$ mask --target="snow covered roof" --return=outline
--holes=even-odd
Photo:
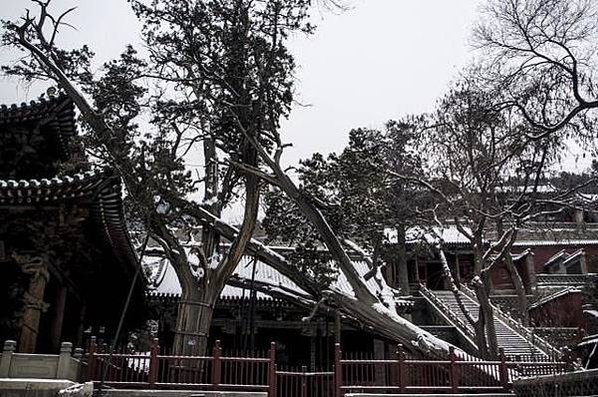
[[[169,261],[161,258],[150,257],[143,262],[160,262],[157,271],[154,275],[154,289],[150,290],[150,294],[159,294],[181,296],[181,287],[175,271]],[[258,282],[264,282],[275,285],[282,286],[294,291],[300,292],[305,294],[294,282],[260,261],[255,261],[255,280]],[[244,256],[233,273],[242,278],[248,279],[252,279],[253,268],[254,262],[252,257],[248,256]],[[250,291],[237,287],[226,285],[221,294],[221,298],[248,298],[250,295]],[[268,295],[257,292],[257,299],[273,299]]]
[[[307,294],[291,280],[266,264],[258,260],[254,260],[252,256],[244,256],[238,265],[233,274],[241,278],[251,280],[252,276],[254,263],[255,263],[255,281],[283,287],[288,290],[295,291],[302,294]],[[148,277],[154,281],[150,294],[155,295],[163,295],[180,296],[181,292],[181,287],[173,267],[167,260],[156,257],[145,257],[144,262],[145,268],[150,269],[150,273]],[[249,298],[250,294],[250,290],[237,287],[226,285],[221,294],[221,299]],[[333,283],[335,287],[350,294],[352,290],[348,281],[342,272],[341,272]],[[368,264],[364,261],[353,261],[358,271],[362,276],[370,270]],[[380,292],[380,287],[373,277],[368,280],[366,284],[371,291],[376,292]],[[257,299],[271,300],[271,297],[261,292],[257,292]]]
[[[513,253],[512,255],[512,259],[513,261],[517,261],[524,258],[529,255],[533,255],[533,251],[530,249],[528,248],[523,251],[519,253]]]
[[[598,245],[598,225],[594,224],[587,224],[582,229],[575,223],[566,223],[562,222],[554,224],[530,224],[530,227],[518,230],[517,240],[513,246],[564,246],[587,245]]]
[[[419,227],[412,227],[407,230],[406,235],[406,239],[408,244],[426,243],[432,245],[437,245],[442,242],[445,245],[457,245],[461,246],[466,245],[470,245],[471,241],[462,233],[457,229],[456,225],[448,225],[444,227],[433,227],[429,228]],[[397,234],[395,229],[389,228],[385,230],[385,235],[390,243],[397,243]],[[467,233],[471,233],[471,228],[463,226],[463,228]]]
[[[563,260],[566,256],[567,255],[565,250],[563,249],[558,252],[551,257],[544,263],[543,267],[547,268],[556,263]]]
[[[566,267],[573,263],[577,260],[581,259],[585,254],[583,247],[570,254],[563,249],[558,252],[548,259],[543,266],[544,268],[548,268],[552,266],[561,265]]]

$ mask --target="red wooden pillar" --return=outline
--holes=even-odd
[[[343,397],[342,386],[342,366],[341,357],[342,353],[340,343],[335,343],[335,361],[334,368],[335,376],[334,374],[335,388],[335,397]]]
[[[99,379],[94,379],[95,375],[96,360],[96,356],[95,356],[97,349],[96,337],[92,335],[89,346],[88,359],[87,375],[88,381],[98,380]]]
[[[454,347],[451,346],[449,349],[450,371],[451,389],[453,393],[458,392],[459,386],[459,378],[460,374],[458,366],[456,363],[456,355],[454,351]]]
[[[220,359],[221,355],[221,351],[220,342],[221,341],[217,340],[213,348],[212,374],[212,385],[214,390],[218,390],[220,382],[221,376],[221,361]]]
[[[402,344],[398,344],[398,367],[399,385],[401,393],[405,392],[407,384],[406,366],[405,359],[405,353]]]
[[[503,348],[500,348],[499,351],[500,362],[499,367],[499,373],[501,385],[505,390],[509,390],[508,368],[506,363],[506,359]]]
[[[157,338],[153,338],[152,345],[150,349],[149,367],[148,376],[148,381],[150,389],[154,389],[158,376],[158,357],[160,349],[159,342]]]
[[[269,391],[268,393],[269,397],[277,397],[277,385],[276,362],[276,343],[271,341],[269,352],[268,376],[268,381]]]
[[[61,343],[62,330],[66,303],[67,297],[67,287],[60,287],[56,297],[54,303],[52,310],[53,316],[51,322],[50,335],[51,345],[52,351],[59,351]]]

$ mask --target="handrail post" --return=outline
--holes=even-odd
[[[216,340],[213,348],[212,375],[212,385],[214,390],[218,390],[220,382],[221,376],[221,362],[220,358],[221,356],[221,352],[220,341]]]
[[[404,393],[406,389],[407,383],[406,371],[405,354],[402,344],[398,344],[398,352],[399,374],[399,385],[401,393]]]
[[[450,346],[449,349],[450,371],[451,388],[453,393],[458,392],[459,386],[459,369],[456,363],[456,355],[453,346]]]
[[[335,390],[335,397],[343,397],[342,388],[342,366],[341,357],[342,353],[340,343],[335,343],[335,355],[334,360],[335,358],[334,370],[335,376],[334,374]]]
[[[306,366],[302,366],[301,381],[301,397],[307,397],[307,381],[306,376],[307,368]]]
[[[501,385],[505,390],[509,389],[508,369],[506,361],[505,353],[503,348],[500,348],[499,351],[500,362],[499,367],[499,373]]]
[[[91,336],[90,340],[88,356],[87,375],[88,381],[94,381],[96,363],[96,359],[95,355],[97,350],[96,336]]]
[[[157,380],[158,374],[158,356],[160,349],[159,342],[158,338],[154,338],[150,349],[149,366],[148,377],[148,381],[150,389],[153,389]]]
[[[10,377],[10,370],[12,361],[12,357],[16,349],[17,343],[13,340],[8,340],[4,342],[3,350],[0,359],[0,377],[5,378]]]
[[[269,397],[277,397],[277,385],[276,362],[276,343],[272,341],[270,345],[269,356],[268,375]]]

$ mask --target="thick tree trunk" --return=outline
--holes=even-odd
[[[489,290],[487,277],[483,274],[481,280],[473,282],[473,285],[479,305],[479,311],[478,322],[480,322],[480,326],[476,329],[477,334],[477,338],[480,342],[485,341],[484,349],[489,358],[494,358],[498,356],[498,347],[494,319],[493,309],[490,303],[488,291]],[[482,350],[481,346],[478,347]]]
[[[206,354],[210,327],[212,321],[213,309],[217,300],[210,296],[203,294],[198,290],[193,292],[186,291],[182,294],[180,302],[176,325],[175,336],[173,347],[175,355],[202,355]]]
[[[476,233],[473,241],[474,259],[474,268],[475,276],[472,284],[479,304],[478,327],[476,327],[476,336],[479,350],[489,358],[493,358],[498,356],[498,347],[495,328],[493,310],[489,300],[490,282],[488,272],[484,272],[484,261],[482,252],[483,242],[481,233]],[[478,228],[478,230],[483,230],[483,221]]]
[[[515,288],[518,299],[518,308],[523,325],[527,326],[529,324],[528,301],[523,281],[514,263],[510,254],[506,254],[505,263],[509,272],[512,281]]]

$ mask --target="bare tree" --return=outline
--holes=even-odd
[[[530,131],[529,136],[536,139],[564,129],[579,133],[583,131],[586,119],[591,116],[591,110],[598,108],[598,93],[596,83],[596,41],[598,37],[597,6],[593,0],[490,0],[482,10],[482,19],[474,31],[474,45],[479,48],[484,67],[479,79],[493,87],[498,98],[502,98],[500,106],[514,107],[534,129]]]
[[[538,187],[542,181],[542,175],[550,161],[555,157],[555,148],[550,140],[534,141],[526,138],[527,130],[518,117],[514,117],[513,112],[498,112],[494,107],[493,97],[488,93],[479,90],[466,80],[462,80],[439,102],[437,111],[428,117],[427,121],[420,126],[422,150],[427,152],[427,178],[398,176],[410,180],[434,193],[438,201],[431,211],[440,227],[446,227],[448,223],[455,226],[461,234],[470,241],[473,250],[474,276],[471,283],[480,304],[478,319],[474,321],[470,313],[465,315],[476,331],[477,345],[483,355],[496,356],[497,346],[492,307],[490,299],[492,271],[501,265],[507,265],[513,278],[513,284],[519,297],[523,313],[528,309],[522,280],[510,257],[512,246],[517,237],[517,232],[526,222],[545,214],[544,197],[538,196]],[[458,299],[458,289],[451,277],[447,278]],[[445,275],[451,275],[445,263]],[[440,256],[444,257],[440,240]],[[565,201],[553,201],[565,205]],[[562,211],[561,205],[556,211]]]

